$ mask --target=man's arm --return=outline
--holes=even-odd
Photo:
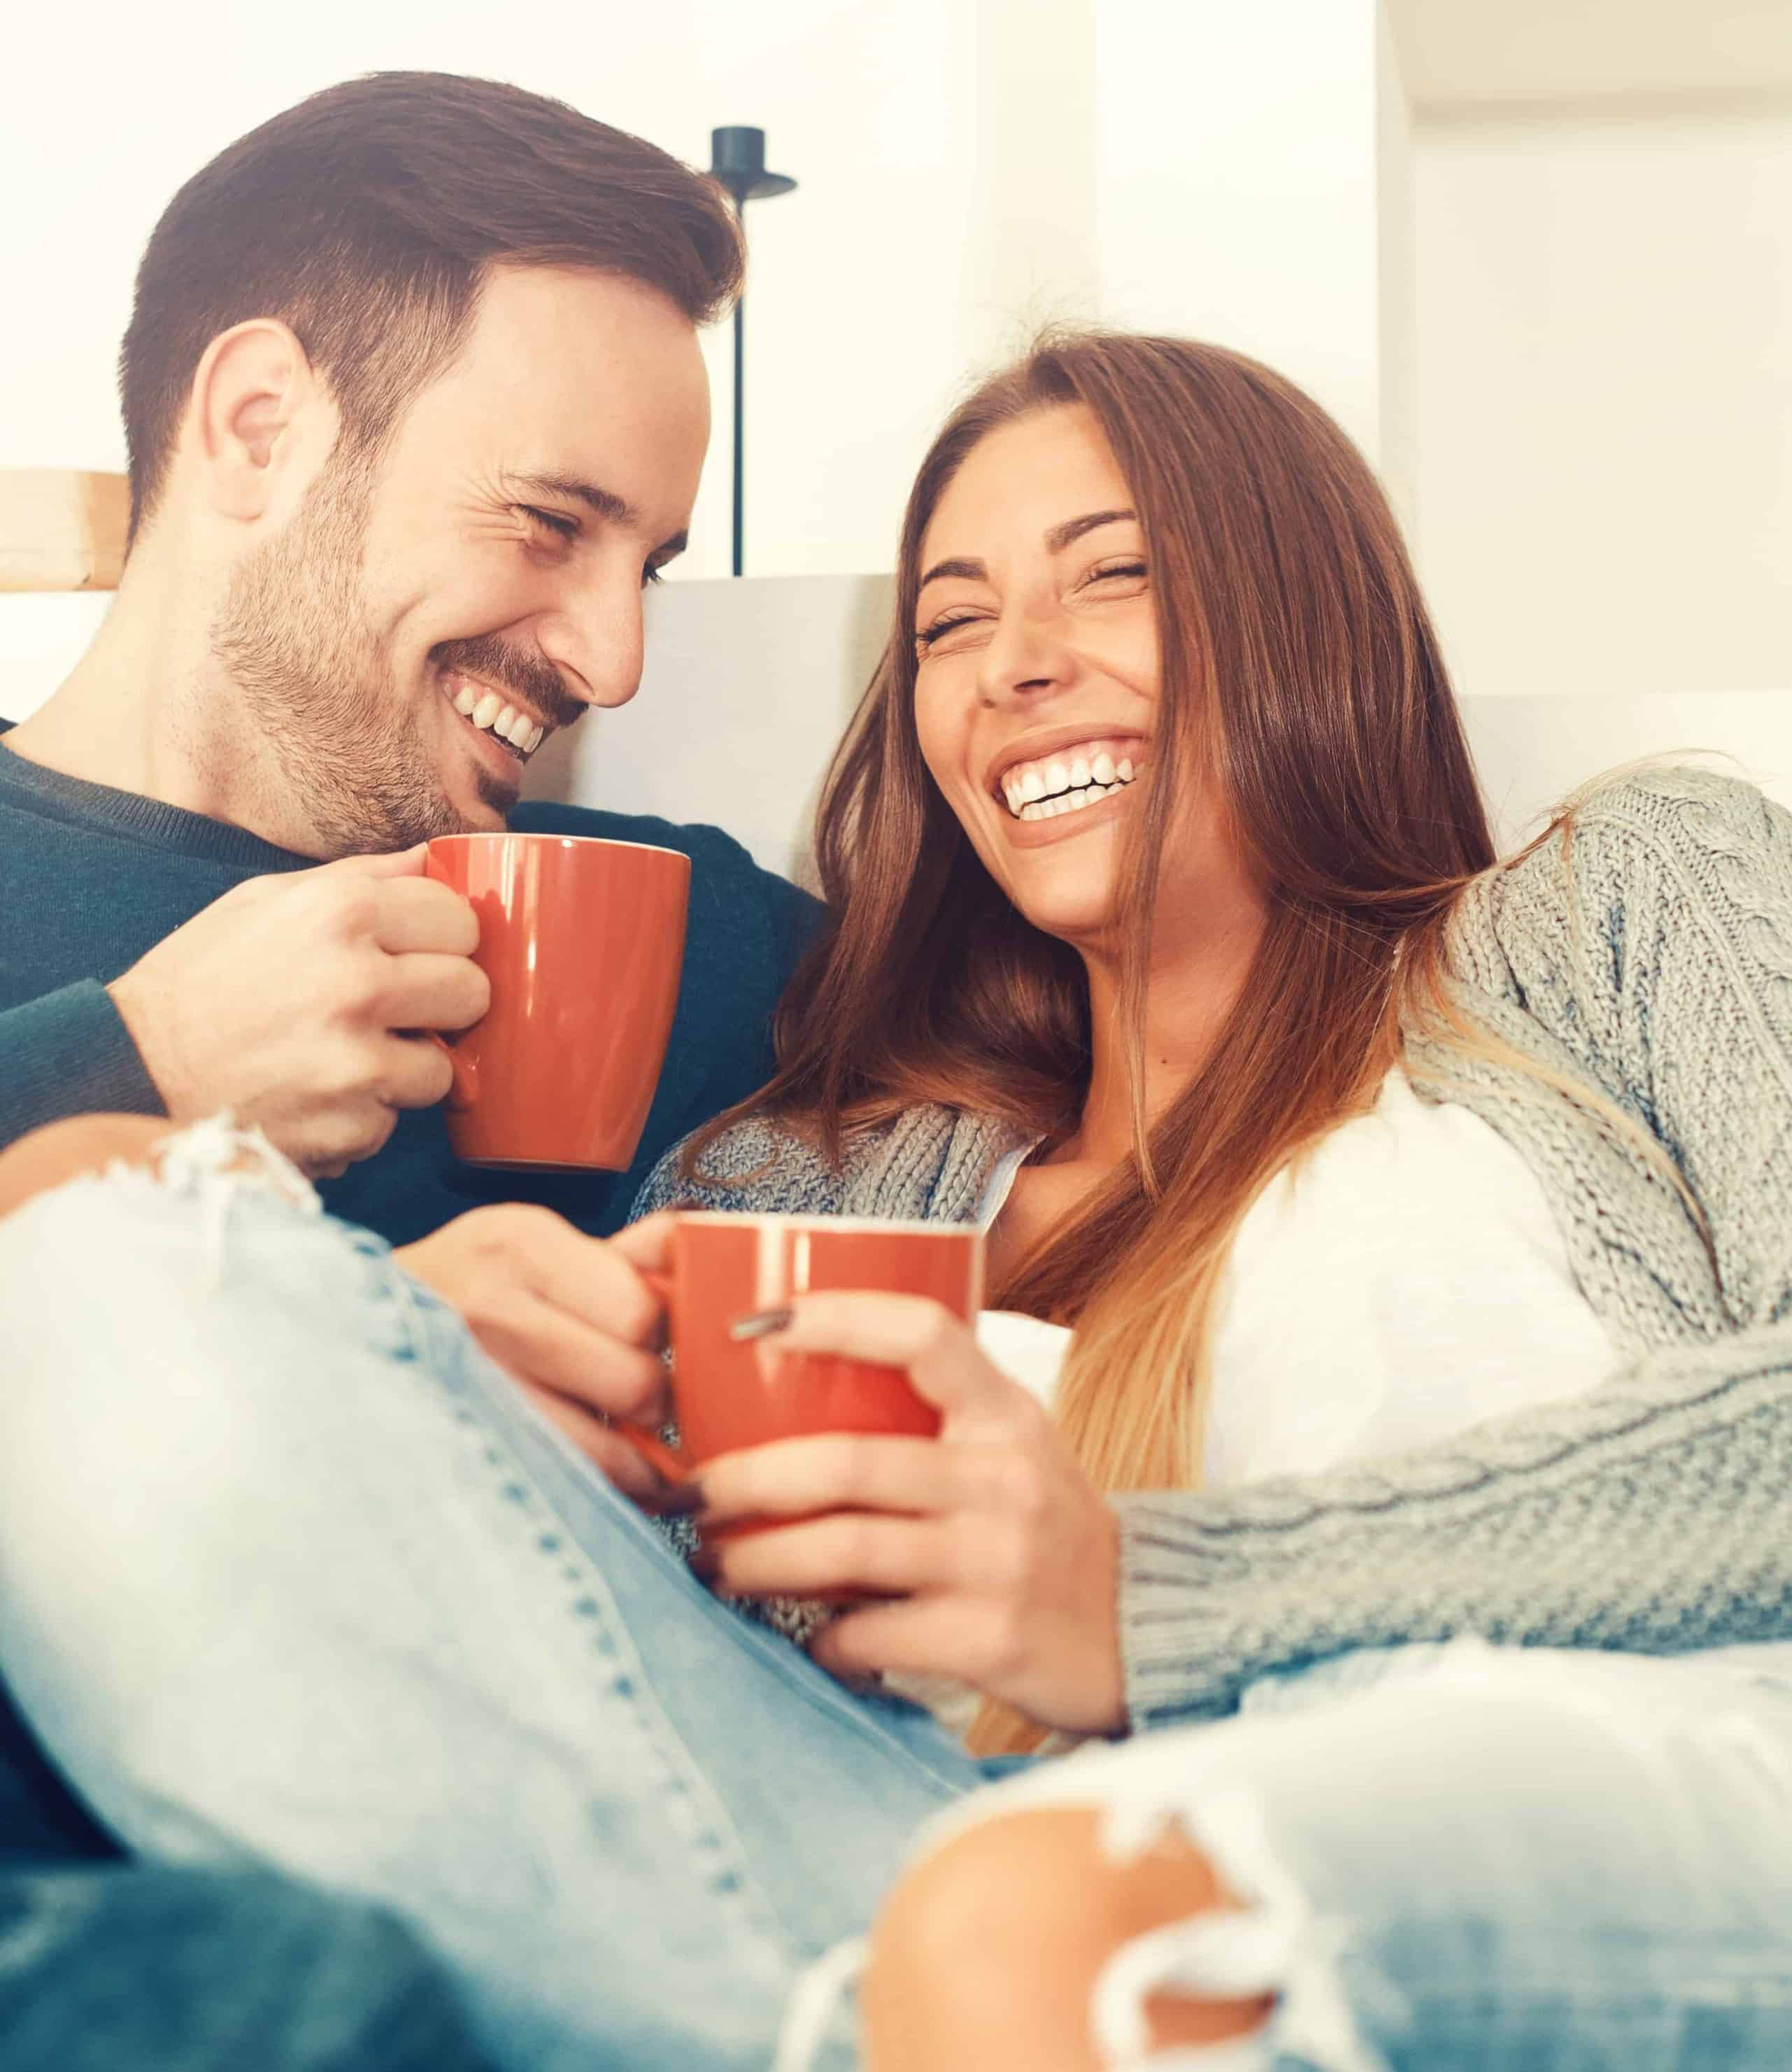
[[[166,1113],[162,1097],[107,989],[96,980],[84,980],[0,1013],[0,1145],[7,1145],[47,1124],[66,1116],[101,1111],[157,1117]]]

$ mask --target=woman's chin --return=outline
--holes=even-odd
[[[1110,887],[1058,896],[1017,896],[1011,887],[1010,894],[1017,910],[1033,927],[1079,951],[1091,950],[1112,942],[1116,917],[1116,902]]]

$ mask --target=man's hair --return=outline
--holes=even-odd
[[[743,257],[735,215],[716,185],[656,146],[583,115],[565,104],[497,82],[438,73],[392,72],[345,83],[313,95],[234,142],[180,188],[154,230],[137,276],[133,314],[120,355],[120,385],[130,473],[133,537],[161,493],[197,365],[212,339],[240,321],[272,317],[289,324],[327,381],[343,416],[344,437],[372,447],[388,433],[409,399],[453,358],[470,329],[486,269],[495,264],[576,267],[630,278],[661,291],[696,324],[711,320],[738,293]]]

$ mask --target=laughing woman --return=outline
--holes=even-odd
[[[1387,508],[1362,462],[1315,405],[1251,362],[1178,341],[1094,335],[1048,342],[959,410],[923,464],[902,534],[894,635],[824,801],[819,842],[832,924],[783,1009],[779,1078],[662,1168],[643,1202],[980,1221],[1000,1311],[976,1336],[923,1304],[861,1294],[799,1302],[781,1339],[901,1363],[945,1413],[939,1441],[811,1439],[731,1456],[704,1472],[705,1515],[791,1521],[714,1545],[707,1594],[393,1261],[189,1143],[171,1170],[52,1188],[0,1226],[0,1309],[27,1319],[0,1412],[0,1646],[33,1725],[97,1811],[146,1853],[247,1849],[405,1910],[457,1963],[491,2045],[515,2065],[762,2066],[797,1971],[878,1914],[861,2005],[873,2072],[1161,2064],[1745,2072],[1792,2052],[1792,824],[1746,785],[1659,771],[1596,789],[1519,859],[1498,865],[1437,648]],[[667,1224],[651,1215],[605,1250],[617,1372],[639,1369]],[[720,1602],[845,1590],[862,1601],[794,1649]],[[973,1693],[972,1753],[871,1678]],[[100,1248],[108,1275],[52,1327],[28,1301]],[[224,1261],[194,1301],[194,1260],[224,1231]]]

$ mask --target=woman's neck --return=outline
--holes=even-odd
[[[1155,954],[1148,976],[1141,1057],[1143,1108],[1146,1127],[1154,1124],[1174,1103],[1211,1055],[1247,976],[1264,930],[1264,911],[1252,901],[1196,941]],[[1132,1044],[1123,1006],[1121,967],[1118,960],[1086,954],[1091,1007],[1092,1051],[1090,1087],[1076,1131],[1051,1153],[1052,1160],[1110,1170],[1132,1155],[1135,1139],[1133,1094],[1129,1059]]]

